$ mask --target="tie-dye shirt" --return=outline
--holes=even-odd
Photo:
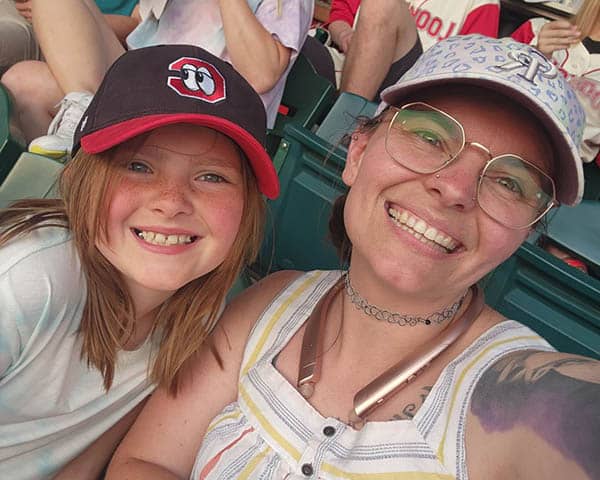
[[[160,44],[194,44],[225,60],[230,61],[227,50],[218,0],[140,0],[140,9],[143,21],[127,38],[127,46],[131,49]],[[281,100],[287,76],[304,42],[312,19],[314,4],[313,0],[281,0],[279,9],[278,0],[247,0],[250,8],[264,28],[274,36],[283,46],[291,49],[292,53],[288,67],[273,88],[261,95],[267,114],[267,123],[269,127],[273,126]]]

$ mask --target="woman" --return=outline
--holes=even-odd
[[[181,369],[203,342],[222,310],[225,296],[245,263],[252,260],[260,244],[264,207],[261,193],[273,198],[278,194],[277,176],[265,149],[265,115],[259,96],[231,66],[198,47],[181,45],[144,48],[129,52],[114,62],[78,130],[74,157],[60,174],[61,200],[23,200],[0,213],[0,479],[97,478],[145,399],[158,384],[175,393],[182,381]],[[189,80],[203,78],[201,86]]]
[[[516,40],[533,45],[553,61],[568,79],[586,112],[586,126],[580,152],[581,157],[584,162],[600,161],[600,5],[600,0],[585,0],[572,20],[562,20],[550,21],[544,18],[536,18],[530,19],[518,28],[511,36]]]
[[[596,361],[557,353],[536,333],[484,306],[476,282],[514,252],[554,203],[577,204],[583,187],[577,148],[584,116],[571,89],[538,51],[517,42],[474,35],[447,39],[428,50],[396,85],[384,90],[378,115],[353,134],[342,179],[350,187],[347,196],[338,202],[332,218],[332,233],[343,256],[349,256],[349,272],[281,272],[268,277],[233,301],[212,338],[215,355],[208,348],[201,352],[188,381],[175,399],[162,390],[153,396],[117,451],[108,472],[108,478],[324,478],[475,479],[598,478],[600,470],[596,459],[600,370]]]

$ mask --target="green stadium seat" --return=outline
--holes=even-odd
[[[268,131],[267,142],[267,150],[271,155],[275,153],[286,125],[292,123],[311,130],[322,118],[334,102],[336,92],[335,87],[332,83],[317,73],[306,56],[300,53],[288,75],[280,108],[274,127]]]
[[[600,201],[600,166],[595,163],[589,163],[584,165],[585,186],[584,195],[584,199],[589,200],[593,200]]]
[[[577,207],[559,207],[549,222],[544,236],[573,253],[587,264],[596,272],[600,273],[600,201],[594,200],[583,200]]]
[[[20,154],[25,150],[25,146],[13,137],[10,130],[10,123],[11,105],[9,96],[5,89],[0,84],[0,184],[12,168]]]
[[[327,227],[332,205],[336,198],[346,190],[340,177],[345,161],[345,152],[338,149],[334,150],[330,144],[312,132],[294,124],[288,124],[284,130],[284,135],[274,160],[279,171],[281,194],[277,200],[269,202],[269,216],[265,233],[265,237],[257,263],[251,269],[261,276],[273,271],[288,269],[338,268],[340,264],[334,249],[327,239]]]
[[[344,133],[353,131],[358,117],[372,115],[376,108],[376,104],[356,95],[342,92],[315,133],[295,122],[284,126],[283,137],[274,156],[274,163],[280,177],[281,193],[278,199],[269,203],[269,218],[258,262],[251,268],[259,275],[282,269],[340,268],[340,262],[328,239],[328,222],[333,201],[346,190],[340,176],[345,164],[346,149],[339,142]]]
[[[369,101],[363,97],[352,93],[342,92],[339,96],[335,103],[325,117],[316,131],[317,135],[326,140],[333,145],[338,145],[345,134],[352,132],[356,126],[357,122],[360,117],[372,117],[377,109],[377,103]]]
[[[28,198],[56,198],[57,177],[63,167],[62,163],[50,158],[26,152],[22,153],[7,176],[0,185],[0,208],[7,207],[12,201]]]
[[[549,341],[557,350],[600,358],[600,281],[572,267],[530,242],[525,242],[512,257],[502,264],[483,280],[483,284],[487,303],[507,317],[527,325]]]

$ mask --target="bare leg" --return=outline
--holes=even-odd
[[[34,138],[45,134],[56,111],[55,107],[63,97],[63,92],[59,87],[47,66],[44,62],[36,61],[24,61],[16,64],[8,70],[2,78],[3,85],[12,93],[13,113],[13,119],[16,123],[15,127],[20,130],[28,144]]]
[[[360,13],[344,65],[340,90],[357,94],[372,100],[392,64],[404,56],[413,46],[417,39],[417,33],[413,18],[410,14],[407,4],[401,0],[362,0],[360,9]]]
[[[118,56],[124,53],[124,48],[106,22],[93,0],[32,0],[33,22],[36,35],[48,65],[63,93],[78,91],[87,91],[95,93],[106,71]]]
[[[15,107],[17,123],[16,127],[21,130],[28,142],[46,133],[49,125],[56,111],[55,107],[66,94],[73,92],[88,92],[95,93],[106,71],[118,56],[124,53],[124,49],[92,0],[32,0],[33,18],[36,36],[44,54],[46,62],[21,62],[10,68],[2,78],[2,82],[12,94]]]

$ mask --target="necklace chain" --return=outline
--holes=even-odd
[[[415,326],[419,324],[429,325],[433,323],[440,324],[445,321],[452,319],[461,306],[466,296],[467,292],[462,295],[461,298],[451,305],[439,311],[435,312],[423,317],[417,315],[403,314],[389,311],[368,303],[351,285],[349,271],[344,273],[345,291],[352,303],[358,310],[362,310],[366,315],[374,317],[378,320],[401,326]]]

